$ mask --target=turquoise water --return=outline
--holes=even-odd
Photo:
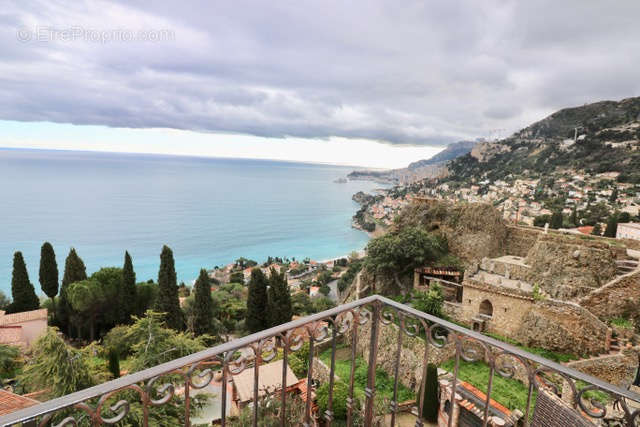
[[[379,184],[360,181],[338,184],[332,181],[348,173],[351,168],[260,160],[222,159],[61,151],[0,150],[0,289],[9,294],[13,251],[20,250],[25,256],[31,281],[39,292],[38,271],[40,246],[46,239],[54,245],[61,277],[65,258],[71,246],[75,247],[90,273],[103,266],[122,265],[125,248],[131,253],[138,280],[156,279],[162,244],[168,244],[174,251],[178,279],[190,283],[201,269],[229,263],[241,256],[263,261],[267,256],[309,257],[319,260],[339,256],[364,247],[368,239],[366,234],[350,227],[351,217],[359,207],[350,198],[357,191],[373,191]]]

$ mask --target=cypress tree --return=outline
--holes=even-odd
[[[160,256],[161,260],[158,277],[158,294],[156,302],[156,310],[166,314],[166,323],[168,327],[177,330],[182,330],[184,326],[184,321],[183,314],[180,308],[177,281],[174,259],[172,251],[168,246],[164,245]]]
[[[437,367],[433,364],[429,363],[427,367],[427,373],[424,394],[424,398],[422,410],[422,417],[426,420],[432,423],[438,423],[438,413],[439,405],[438,390]]]
[[[267,279],[263,272],[258,268],[254,268],[251,273],[251,278],[248,287],[247,312],[246,325],[249,331],[253,333],[260,331],[269,327],[270,316],[268,310]]]
[[[49,242],[45,242],[41,248],[41,253],[39,273],[39,283],[40,281],[42,291],[52,300],[52,307],[55,314],[55,297],[58,293],[59,284],[58,281],[58,269],[54,250],[52,246]]]
[[[59,303],[57,308],[56,319],[62,330],[66,329],[69,336],[71,335],[71,321],[72,309],[67,294],[67,288],[72,283],[82,281],[87,279],[86,268],[84,263],[80,257],[77,254],[75,249],[71,248],[69,253],[65,261],[65,268],[60,289]]]
[[[577,208],[575,205],[572,211],[570,222],[576,227],[580,226],[579,225],[579,222],[577,216]]]
[[[562,213],[558,211],[553,212],[550,222],[550,227],[554,229],[558,229],[562,227],[563,217],[562,218]]]
[[[28,274],[22,253],[18,251],[14,253],[13,264],[12,280],[11,284],[13,301],[8,311],[14,313],[38,309],[40,305],[33,285],[29,280]]]
[[[284,273],[278,273],[273,267],[270,271],[269,284],[269,303],[270,325],[275,326],[288,322],[292,319],[293,311],[291,297],[286,277]]]
[[[124,311],[124,322],[128,322],[133,314],[136,312],[137,291],[136,284],[136,275],[133,266],[131,257],[127,250],[125,254],[123,270],[123,281],[122,304]]]
[[[615,238],[617,233],[618,220],[616,215],[614,214],[612,215],[611,215],[608,221],[604,232],[604,236],[607,237]]]
[[[194,308],[194,331],[195,335],[200,335],[210,333],[212,329],[212,307],[213,303],[211,294],[211,290],[209,277],[205,269],[201,269],[199,276],[195,283],[194,288],[195,305]]]

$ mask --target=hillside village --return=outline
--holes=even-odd
[[[618,102],[603,102],[560,111],[504,140],[478,143],[469,153],[460,155],[447,163],[448,172],[443,177],[419,180],[380,191],[375,197],[357,199],[363,205],[362,214],[354,219],[357,226],[374,223],[381,228],[390,226],[395,215],[415,197],[425,197],[453,201],[480,202],[489,203],[501,211],[504,219],[513,224],[569,229],[586,234],[604,234],[608,223],[615,217],[615,223],[639,222],[640,209],[640,183],[637,166],[640,158],[640,98],[632,98]]]

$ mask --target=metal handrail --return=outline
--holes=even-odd
[[[455,394],[459,361],[461,357],[466,361],[474,358],[465,353],[465,342],[477,342],[487,350],[497,350],[502,356],[507,355],[521,361],[528,361],[529,396],[526,411],[527,420],[533,387],[538,385],[539,377],[546,371],[557,374],[569,381],[580,381],[591,384],[597,389],[616,397],[617,401],[628,399],[640,403],[640,394],[619,387],[519,348],[378,295],[374,295],[256,333],[110,381],[0,417],[0,426],[9,426],[22,422],[30,421],[66,408],[130,387],[146,382],[149,388],[155,378],[177,372],[183,372],[185,367],[192,367],[186,375],[191,375],[194,368],[203,362],[222,356],[223,371],[223,426],[225,415],[227,375],[234,375],[226,367],[231,361],[231,354],[243,348],[250,347],[254,348],[255,393],[257,397],[257,372],[261,360],[262,343],[275,337],[283,342],[285,366],[293,331],[307,327],[311,350],[307,385],[311,386],[314,334],[316,329],[309,329],[309,325],[317,325],[321,322],[326,322],[332,331],[333,349],[330,381],[333,385],[334,369],[335,343],[339,327],[336,318],[351,315],[353,333],[352,344],[352,359],[355,355],[355,336],[359,324],[371,322],[368,383],[366,390],[365,424],[370,425],[373,414],[373,404],[375,393],[375,371],[380,323],[385,323],[384,310],[392,310],[396,313],[399,326],[398,348],[396,353],[395,388],[392,417],[395,421],[398,370],[405,319],[410,318],[420,321],[426,335],[425,348],[434,343],[429,335],[437,329],[447,331],[456,347],[454,379],[451,394]],[[575,384],[571,383],[577,401],[576,406],[588,415],[598,418],[597,414],[591,414],[581,401],[582,393],[576,390]],[[353,359],[348,404],[350,421],[352,413],[354,361]],[[632,413],[625,407],[627,425],[640,418],[638,411]],[[484,423],[487,424],[487,413],[491,392],[491,380],[488,389]],[[307,401],[305,425],[312,425]],[[426,370],[426,354],[425,357],[420,401],[424,393],[424,374]],[[330,424],[332,417],[331,403],[325,417]],[[257,425],[257,405],[254,405],[254,425]],[[495,360],[491,359],[491,379],[495,368]],[[360,310],[368,309],[367,316],[360,316]],[[98,425],[105,423],[97,413]],[[281,400],[284,406],[286,397],[283,391]],[[190,380],[188,376],[186,382],[187,394]],[[536,368],[531,362],[540,366]]]

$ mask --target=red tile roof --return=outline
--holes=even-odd
[[[23,396],[15,394],[5,390],[0,389],[0,416],[8,414],[40,403],[36,400]]]

